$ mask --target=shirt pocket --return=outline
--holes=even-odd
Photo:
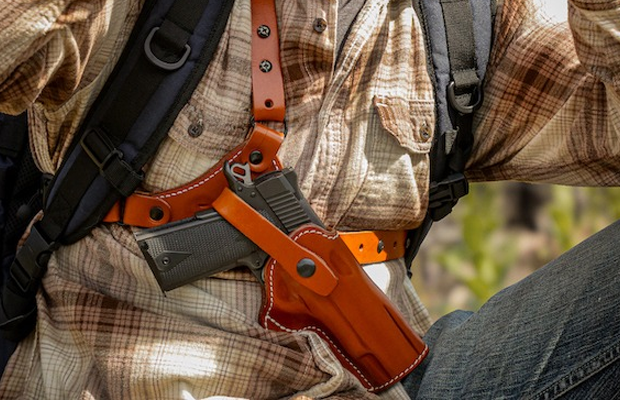
[[[429,154],[432,144],[432,138],[435,119],[433,100],[410,100],[400,97],[375,95],[372,100],[373,107],[366,136],[363,168],[359,169],[360,186],[338,225],[346,230],[371,229],[409,229],[418,226],[424,218],[428,204],[429,164]],[[345,174],[352,174],[355,168],[349,168]],[[348,175],[349,181],[356,178]]]
[[[432,145],[432,135],[434,124],[434,102],[431,100],[409,100],[399,97],[392,97],[376,95],[373,99],[373,104],[383,128],[393,136],[399,143],[399,144],[413,153],[422,154],[428,154]]]

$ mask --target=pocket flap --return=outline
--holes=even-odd
[[[434,108],[434,102],[431,100],[417,100],[409,101],[401,97],[383,96],[376,95],[373,99],[373,103],[383,127],[396,138],[400,145],[415,153],[428,153],[432,145],[432,139],[435,121]]]

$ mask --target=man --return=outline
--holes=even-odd
[[[246,269],[237,269],[189,284],[163,295],[138,249],[130,227],[103,223],[78,243],[58,249],[51,258],[38,300],[37,331],[21,343],[0,383],[1,398],[202,398],[219,395],[240,398],[376,398],[342,367],[324,341],[313,333],[291,334],[265,330],[257,323],[263,289]],[[430,129],[434,124],[434,98],[428,74],[422,32],[409,1],[324,2],[278,1],[277,5],[289,133],[278,154],[285,165],[295,166],[305,196],[326,225],[342,231],[407,229],[416,227],[424,217],[428,192]],[[618,69],[620,9],[615,1],[569,1],[571,26],[544,24],[528,0],[511,0],[499,5],[483,105],[476,117],[475,147],[467,170],[471,180],[529,180],[569,184],[618,185],[620,181]],[[609,398],[618,391],[620,346],[617,237],[619,228],[616,224],[585,245],[495,298],[477,314],[454,313],[436,323],[425,337],[432,350],[427,360],[401,383],[377,395],[383,398],[501,398],[567,396]],[[0,11],[0,112],[16,113],[29,108],[31,146],[42,171],[55,172],[80,121],[113,67],[140,9],[139,0],[50,0],[34,4],[18,0],[6,3]],[[237,0],[213,62],[146,172],[143,190],[158,191],[180,186],[204,172],[246,136],[251,107],[250,52],[250,0]],[[370,267],[390,272],[385,291],[417,332],[426,334],[431,322],[406,275],[402,258]]]

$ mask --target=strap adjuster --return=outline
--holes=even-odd
[[[79,144],[92,161],[98,168],[103,176],[104,172],[111,163],[116,160],[122,160],[123,156],[123,153],[112,145],[106,137],[97,129],[90,129],[80,139]]]
[[[132,194],[136,187],[140,184],[143,179],[143,173],[134,171],[131,165],[123,159],[124,155],[119,149],[114,147],[105,136],[97,129],[91,129],[84,134],[80,140],[80,145],[84,151],[97,167],[100,173],[122,196],[126,197]]]
[[[439,182],[432,182],[430,186],[429,195],[429,204],[428,208],[432,219],[435,221],[439,221],[451,212],[453,208],[461,197],[465,196],[469,191],[468,182],[463,173],[455,173],[450,175],[445,179]]]

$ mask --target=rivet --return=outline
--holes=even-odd
[[[297,267],[297,271],[298,273],[301,277],[308,278],[315,274],[316,268],[316,266],[313,260],[307,258],[303,258],[298,262]]]
[[[381,253],[385,248],[384,242],[381,240],[379,240],[377,248],[377,253]]]
[[[151,219],[155,221],[157,221],[161,220],[164,216],[164,212],[162,208],[158,206],[156,206],[151,208],[149,214]]]
[[[267,38],[269,37],[271,32],[269,27],[266,25],[260,25],[257,29],[257,33],[260,38]]]
[[[255,165],[260,164],[263,160],[263,155],[261,151],[255,150],[250,153],[249,158],[250,163],[254,164]]]
[[[259,67],[260,70],[265,73],[269,72],[272,70],[273,66],[271,62],[267,60],[264,60],[260,62]]]

